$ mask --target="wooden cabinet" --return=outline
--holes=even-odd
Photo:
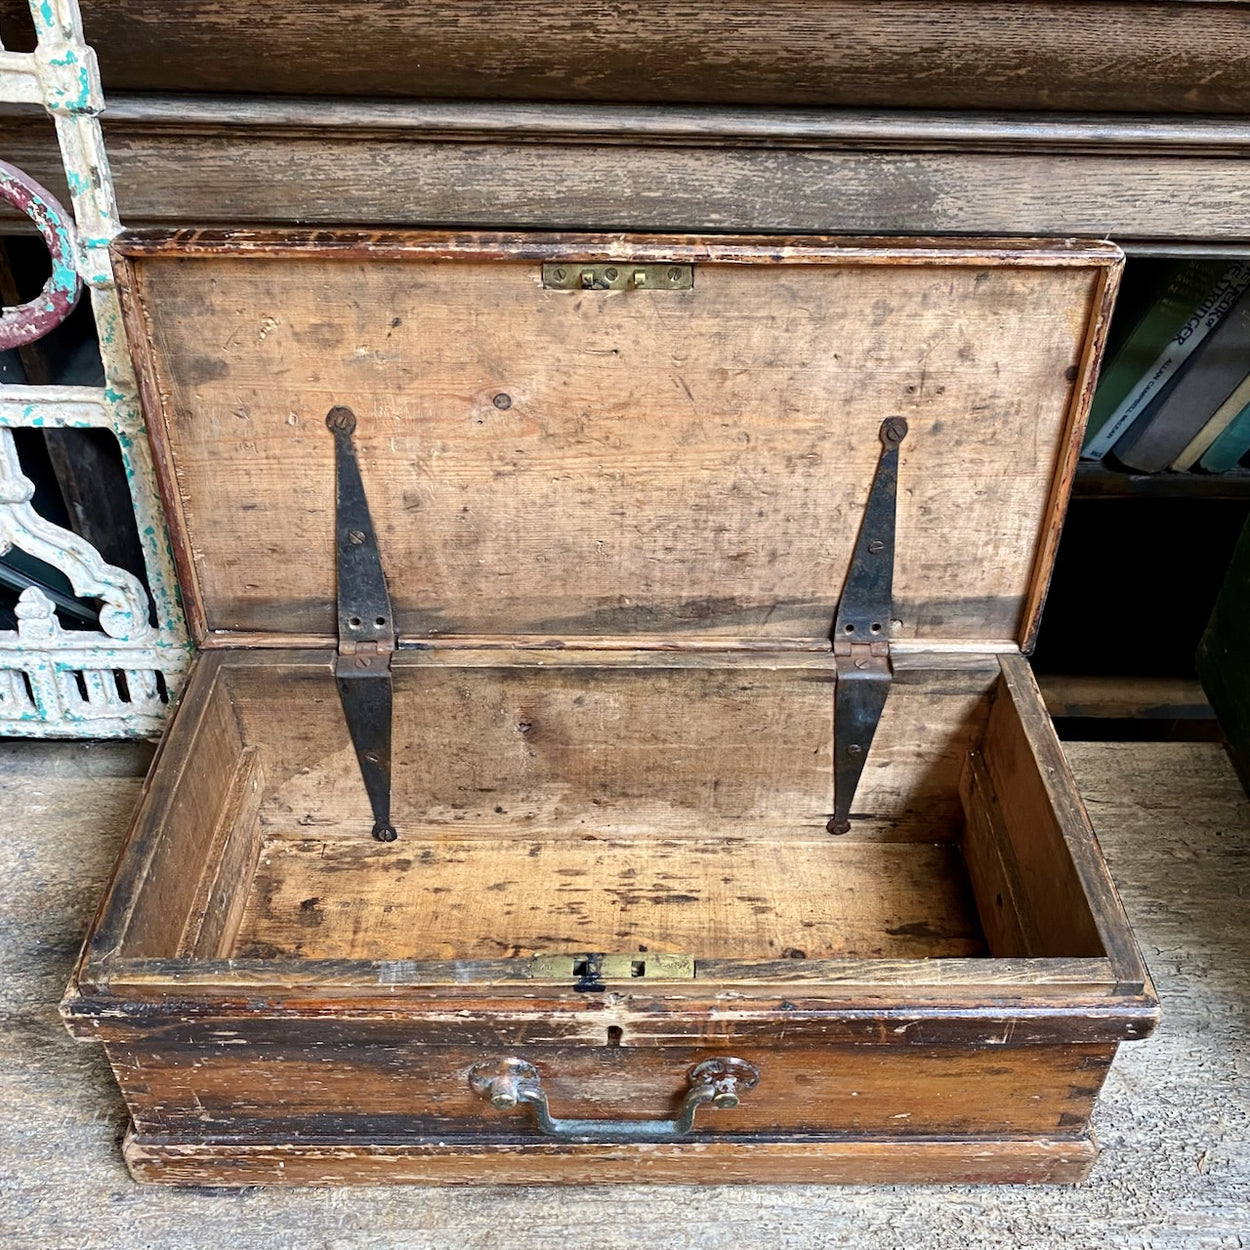
[[[646,0],[626,6],[603,2],[563,6],[524,0],[509,5],[506,20],[451,0],[397,4],[371,0],[350,5],[323,0],[293,6],[276,0],[167,0],[158,11],[135,0],[81,0],[85,33],[98,52],[105,90],[418,98],[947,109],[1004,109],[1241,115],[1250,110],[1250,94],[1238,57],[1250,38],[1250,17],[1240,4],[1192,2],[1041,3],[1036,0],[969,0],[942,7],[906,0],[864,5],[852,0],[736,0],[724,4]],[[18,30],[28,21],[23,0],[3,0],[0,21]]]

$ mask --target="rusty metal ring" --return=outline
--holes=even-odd
[[[81,294],[81,281],[76,267],[74,233],[70,218],[59,202],[43,187],[11,164],[0,160],[0,198],[20,210],[35,223],[44,239],[52,260],[52,273],[39,295],[35,299],[14,307],[0,309],[0,350],[20,347],[38,340],[66,319],[75,307]]]

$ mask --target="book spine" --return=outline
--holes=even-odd
[[[1112,453],[1126,467],[1147,473],[1159,472],[1170,464],[1245,376],[1250,349],[1250,294],[1244,295],[1231,312],[1212,330],[1176,376],[1178,380],[1166,398],[1135,423],[1114,447]]]
[[[1091,405],[1083,441],[1086,445],[1104,425],[1162,348],[1177,332],[1226,265],[1213,266],[1210,262],[1188,261],[1169,266],[1170,278],[1155,287],[1152,295],[1114,350],[1110,350],[1110,338]],[[1119,315],[1112,328],[1114,333],[1125,318],[1126,307]]]
[[[1179,472],[1188,471],[1214,443],[1221,433],[1231,424],[1246,405],[1250,403],[1250,372],[1217,409],[1171,464],[1170,469]]]
[[[1246,405],[1200,458],[1199,467],[1205,471],[1213,473],[1225,472],[1235,467],[1246,453],[1250,451],[1250,404]]]
[[[1177,371],[1250,286],[1250,262],[1236,262],[1226,270],[1212,291],[1207,295],[1094,437],[1088,441],[1082,455],[1089,459],[1102,459],[1146,410]]]

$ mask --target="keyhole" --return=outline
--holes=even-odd
[[[609,1026],[607,1029],[607,1045],[614,1048],[620,1047],[623,1035],[623,1031],[621,1027],[617,1026]]]

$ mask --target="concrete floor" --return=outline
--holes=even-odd
[[[162,1250],[209,1247],[344,1250],[355,1247],[466,1250],[757,1247],[786,1250],[810,1247],[1029,1248],[1250,1247],[1250,809],[1220,748],[1204,744],[1068,744],[1071,761],[1163,999],[1165,1022],[1152,1040],[1122,1048],[1094,1120],[1104,1152],[1089,1183],[1075,1188],[880,1187],[594,1188],[538,1188],[180,1191],[138,1186],[128,1178],[117,1151],[126,1116],[100,1049],[70,1040],[55,1007],[137,797],[146,748],[122,745],[0,743],[0,1248]]]

